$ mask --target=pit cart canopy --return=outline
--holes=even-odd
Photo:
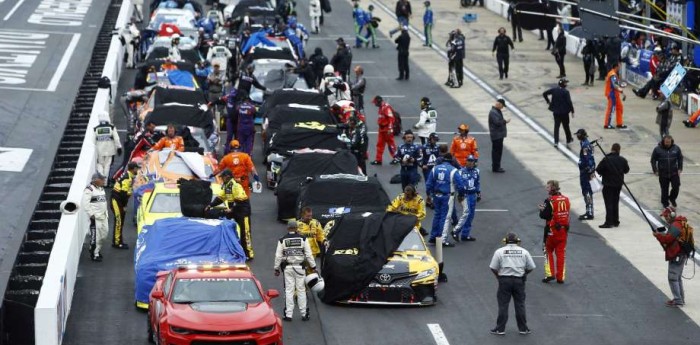
[[[334,125],[326,125],[315,122],[307,123],[289,123],[283,124],[281,128],[275,135],[268,138],[267,149],[265,153],[267,155],[274,152],[286,156],[290,155],[292,151],[305,148],[315,149],[338,150],[346,147],[345,143],[338,139],[338,128]]]
[[[321,107],[328,107],[327,97],[321,94],[318,90],[310,89],[309,90],[301,89],[286,88],[273,91],[271,95],[267,96],[260,110],[261,113],[266,114],[279,105],[295,103],[297,104],[310,105]]]
[[[337,219],[346,214],[361,214],[367,212],[383,212],[390,203],[389,197],[376,177],[371,177],[360,175],[334,174],[332,175],[320,175],[304,181],[301,185],[297,204],[296,215],[303,207],[310,206],[315,217],[324,225],[331,220]]]
[[[378,212],[367,214],[353,214],[345,215],[337,221],[331,229],[328,236],[329,244],[323,263],[322,277],[325,283],[325,288],[319,296],[323,302],[330,303],[345,300],[364,289],[387,262],[388,259],[400,245],[403,240],[412,230],[415,225],[416,216],[393,213]]]
[[[297,216],[296,204],[299,195],[300,185],[308,177],[330,174],[358,174],[358,165],[356,159],[353,154],[346,150],[336,152],[330,151],[317,151],[299,152],[294,154],[287,160],[283,163],[280,174],[280,180],[277,186],[276,191],[278,211],[278,220],[282,220],[295,217]]]
[[[183,60],[190,63],[194,64],[204,60],[198,51],[194,49],[180,49],[180,53]],[[163,59],[168,58],[169,54],[169,49],[166,47],[154,47],[151,52],[147,55],[146,60]]]
[[[169,270],[183,264],[232,263],[244,263],[246,258],[236,232],[236,222],[229,220],[210,220],[198,218],[177,217],[158,220],[152,225],[145,226],[138,237],[134,258],[135,280],[135,298],[137,302],[148,303],[150,292],[156,280],[156,274],[160,271]]]
[[[204,106],[192,105],[177,103],[167,103],[156,107],[145,117],[144,122],[152,121],[157,125],[166,125],[171,123],[183,126],[191,126],[201,128],[208,138],[214,131],[214,118],[212,112]]]
[[[189,88],[173,86],[167,87],[157,86],[152,90],[151,98],[153,98],[153,102],[152,106],[157,107],[165,104],[174,102],[192,105],[206,104],[208,103],[202,91]]]

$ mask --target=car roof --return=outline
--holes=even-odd
[[[182,269],[178,268],[173,270],[175,274],[174,278],[178,279],[183,278],[187,279],[188,278],[249,278],[253,280],[258,281],[253,274],[249,269],[225,269],[219,270],[197,269]]]

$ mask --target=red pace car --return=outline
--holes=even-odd
[[[271,299],[279,296],[279,291],[271,289],[264,292],[260,283],[246,265],[187,265],[168,271],[160,271],[150,295],[148,317],[148,331],[149,341],[156,344],[171,345],[229,344],[244,345],[283,345],[283,331],[280,317],[275,313],[271,304]]]

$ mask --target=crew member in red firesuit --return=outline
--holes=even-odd
[[[392,157],[395,155],[396,147],[394,140],[393,127],[395,119],[394,115],[394,111],[391,105],[384,101],[381,96],[377,95],[372,101],[374,105],[378,107],[378,117],[377,121],[379,129],[378,130],[378,138],[376,148],[377,149],[375,159],[375,160],[369,164],[376,165],[381,165],[385,146],[388,146],[389,152]],[[397,164],[399,161],[392,160],[391,164]]]
[[[539,205],[540,212],[539,217],[546,220],[546,224],[544,228],[544,241],[546,254],[545,271],[545,277],[541,282],[548,283],[556,278],[558,284],[563,284],[565,279],[565,254],[569,227],[570,211],[570,203],[568,198],[560,193],[559,182],[555,180],[551,180],[547,182],[546,187],[549,196],[544,203]],[[556,266],[555,263],[555,255],[556,257]]]
[[[241,146],[241,151],[250,155],[252,151],[255,134],[255,115],[256,111],[255,106],[250,100],[248,93],[242,90],[239,90],[238,94],[241,101],[237,106],[238,122],[236,139],[238,140]]]

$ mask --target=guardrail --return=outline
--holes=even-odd
[[[61,204],[62,214],[49,260],[48,265],[34,313],[36,345],[58,345],[62,343],[65,327],[72,302],[79,260],[89,225],[87,214],[81,210],[80,202],[84,188],[88,184],[95,169],[96,156],[93,141],[94,133],[92,129],[99,123],[98,115],[102,112],[110,110],[110,99],[117,99],[117,86],[123,66],[122,59],[124,49],[117,34],[112,36],[102,75],[109,77],[112,82],[111,90],[98,88],[75,172],[66,202]],[[114,30],[120,30],[127,25],[132,15],[133,7],[131,0],[123,0]]]

